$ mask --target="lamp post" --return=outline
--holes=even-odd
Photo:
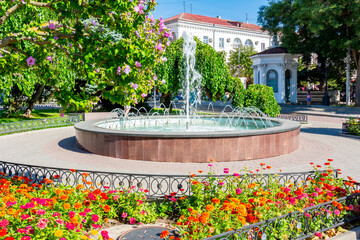
[[[325,65],[325,90],[324,95],[322,100],[322,104],[327,106],[330,105],[329,97],[328,92],[328,81],[327,83],[328,77],[328,72],[334,67],[335,63],[332,61],[328,62],[330,61],[326,60]],[[319,63],[320,68],[321,67],[321,63]]]

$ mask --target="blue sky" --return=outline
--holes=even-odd
[[[246,22],[246,12],[248,15],[249,23],[257,24],[257,13],[261,5],[267,5],[269,0],[185,0],[185,11],[190,13],[190,6],[192,3],[192,13],[195,14],[208,16],[213,17],[221,16],[224,19]],[[156,18],[160,18],[161,16],[165,19],[176,15],[184,11],[184,0],[157,0],[158,4],[154,12],[153,13]]]

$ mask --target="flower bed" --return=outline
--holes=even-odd
[[[336,177],[339,170],[333,170],[330,165],[332,159],[325,163],[325,169],[319,165],[313,165],[315,172],[309,172],[305,178],[294,175],[276,174],[267,176],[264,172],[272,167],[263,164],[254,172],[245,169],[239,173],[230,173],[229,169],[225,168],[223,177],[214,175],[213,163],[209,164],[210,170],[209,175],[203,175],[201,170],[198,175],[193,174],[187,179],[190,189],[181,189],[166,195],[163,201],[147,201],[149,193],[148,189],[142,189],[140,182],[130,181],[132,185],[115,189],[111,189],[115,184],[102,178],[101,183],[91,182],[92,177],[87,173],[71,170],[65,173],[69,182],[72,176],[82,176],[76,180],[80,182],[73,186],[59,184],[59,180],[65,176],[56,174],[52,175],[52,180],[45,178],[37,183],[25,176],[14,176],[14,171],[5,170],[9,174],[1,173],[0,181],[0,237],[7,240],[16,239],[110,239],[104,227],[111,218],[127,224],[137,224],[154,222],[158,218],[170,218],[178,228],[182,239],[217,239],[222,236],[226,239],[301,239],[316,234],[320,236],[320,232],[339,225],[359,216],[360,194],[351,178],[344,180]],[[166,231],[161,236],[167,238]],[[38,174],[34,179],[39,180]]]
[[[352,118],[351,118],[344,123],[343,124],[343,133],[347,133],[349,134],[356,135],[360,136],[360,119]]]

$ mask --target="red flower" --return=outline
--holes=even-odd
[[[74,169],[68,169],[72,172],[76,172],[76,170]]]
[[[167,238],[165,237],[169,236],[169,232],[170,231],[166,230],[162,232],[161,233],[160,238]]]
[[[2,237],[6,235],[7,235],[7,229],[1,229],[0,232],[0,237]]]
[[[316,165],[316,167],[321,168],[321,165]]]
[[[334,160],[332,159],[328,159],[329,162],[332,162]]]

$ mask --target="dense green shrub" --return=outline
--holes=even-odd
[[[232,99],[232,105],[236,107],[243,107],[245,103],[245,99],[246,91],[240,79],[235,77],[231,78],[233,79],[232,82],[234,83]]]
[[[269,116],[274,117],[280,113],[280,106],[278,105],[273,92],[272,88],[264,85],[250,85],[246,91],[245,100],[245,107],[255,106],[256,107],[266,114],[271,115]]]

